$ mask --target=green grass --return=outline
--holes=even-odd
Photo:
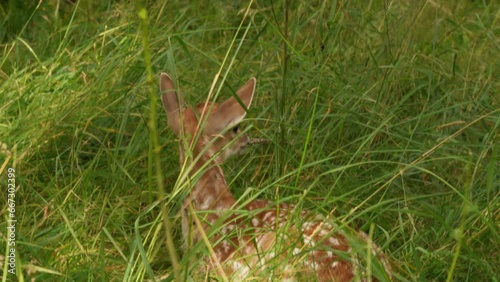
[[[157,75],[161,70],[175,75],[189,105],[203,101],[217,72],[225,75],[221,94],[226,96],[253,75],[258,79],[257,93],[247,120],[250,135],[271,140],[223,166],[233,192],[239,197],[258,197],[293,203],[324,214],[332,213],[348,226],[368,231],[373,227],[373,238],[393,261],[397,281],[500,281],[499,223],[500,219],[499,139],[500,115],[500,5],[493,1],[254,1],[247,18],[242,22],[248,2],[226,4],[186,1],[140,4],[123,1],[33,1],[31,5],[12,0],[1,2],[0,111],[0,184],[5,191],[8,167],[16,169],[16,228],[17,280],[60,281],[102,280],[107,281],[156,279],[173,272],[172,260],[167,251],[166,217],[171,221],[173,240],[183,279],[190,276],[192,253],[182,255],[178,210],[183,196],[176,181],[179,171],[177,142],[167,128],[157,89]],[[0,221],[2,281],[16,280],[6,272],[6,222]],[[8,219],[6,196],[1,196],[0,216]],[[148,10],[145,26],[141,27],[140,6]],[[154,123],[158,133],[160,153],[154,147]],[[150,89],[155,97],[156,111],[151,108]],[[145,56],[145,42],[151,57]]]

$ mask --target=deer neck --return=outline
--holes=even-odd
[[[194,148],[192,157],[189,157],[190,161],[189,164],[194,164],[190,170],[189,174],[191,181],[194,181],[190,195],[188,197],[187,201],[191,202],[196,210],[225,210],[230,208],[236,201],[234,197],[229,190],[220,164],[221,162],[219,157],[215,156],[215,152],[209,149],[205,149],[205,147],[208,142],[199,142]],[[185,161],[186,155],[181,144],[181,166]]]

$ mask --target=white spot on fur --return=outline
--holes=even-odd
[[[341,245],[340,244],[339,240],[338,239],[334,237],[330,237],[328,240],[330,244],[337,246]]]
[[[250,269],[248,266],[241,263],[237,261],[233,261],[232,263],[232,267],[235,272],[236,275],[239,279],[236,280],[242,280],[246,278],[247,277],[250,270]]]
[[[275,257],[275,253],[276,252],[272,251],[267,254],[269,255],[266,255],[266,258],[271,259]]]
[[[334,226],[333,226],[327,222],[324,222],[323,227],[325,229],[330,231],[334,229]]]
[[[302,225],[302,229],[309,229],[317,224],[313,222],[306,222]]]
[[[274,211],[270,211],[268,212],[264,215],[263,220],[264,222],[268,222],[269,218],[275,215],[275,212]],[[273,220],[274,222],[275,218],[275,216]]]
[[[230,247],[228,242],[227,241],[223,241],[222,246],[225,252],[229,251]]]
[[[315,243],[313,239],[309,236],[304,234],[304,243],[307,245],[311,245],[309,246],[314,247]]]
[[[245,254],[249,254],[254,252],[254,249],[252,247],[248,246],[246,248],[245,246],[244,252]]]
[[[212,203],[213,205],[214,197],[210,195],[209,195],[205,197],[203,201],[200,205],[199,209],[202,210],[206,210],[211,207]]]
[[[252,221],[252,225],[254,226],[258,226],[259,222],[260,221],[256,218],[253,218]]]
[[[329,232],[323,229],[319,232],[319,236],[322,237],[326,236],[328,233]]]

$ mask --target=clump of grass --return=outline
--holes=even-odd
[[[498,17],[499,3],[475,1],[451,3],[362,1],[304,2],[296,1],[254,2],[243,28],[238,28],[248,3],[198,5],[172,1],[146,5],[151,73],[167,71],[176,75],[190,105],[202,100],[228,52],[235,57],[222,88],[222,96],[251,76],[258,77],[257,95],[249,116],[250,132],[272,141],[223,167],[235,194],[245,200],[260,197],[299,204],[312,211],[333,215],[347,226],[373,232],[373,238],[394,261],[397,280],[476,281],[499,280],[498,222],[500,216],[498,154],[500,114],[498,92]],[[16,167],[18,210],[17,248],[18,278],[46,280],[142,280],[168,276],[172,271],[172,257],[166,254],[166,234],[161,222],[168,215],[173,225],[171,244],[180,246],[178,208],[183,196],[174,189],[178,173],[177,141],[166,129],[165,117],[159,111],[156,120],[161,151],[159,155],[165,194],[159,197],[157,170],[150,159],[150,85],[137,7],[120,3],[62,2],[44,1],[21,9],[15,0],[2,4],[2,55],[0,61],[0,142],[7,148],[1,151],[1,183],[6,183],[5,168]],[[177,248],[182,278],[191,278],[193,253]],[[1,205],[1,217],[7,217],[6,205]],[[5,237],[6,223],[2,222],[0,236]],[[159,198],[168,203],[162,213]],[[1,240],[0,248],[6,250],[5,240]],[[2,280],[12,279],[5,273]]]

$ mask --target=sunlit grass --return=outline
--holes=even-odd
[[[285,26],[284,2],[254,2],[245,21],[239,27],[249,2],[232,4],[168,2],[150,4],[147,8],[147,38],[138,15],[140,5],[125,3],[79,1],[43,1],[24,6],[13,0],[1,5],[0,108],[0,165],[7,161],[0,180],[4,188],[7,166],[16,168],[18,229],[16,248],[24,279],[51,280],[139,280],[172,277],[172,258],[168,255],[163,221],[167,215],[172,223],[172,241],[179,259],[181,279],[201,279],[195,261],[198,252],[208,252],[202,243],[186,253],[181,247],[179,208],[187,184],[176,182],[179,172],[177,139],[168,131],[158,95],[155,120],[161,151],[158,155],[150,144],[150,86],[156,90],[156,74],[163,70],[174,75],[189,105],[205,100],[216,72],[224,74],[221,96],[226,96],[253,75],[258,79],[257,93],[246,123],[251,135],[271,140],[223,166],[229,185],[241,202],[260,197],[294,204],[333,217],[344,225],[369,232],[394,263],[395,278],[405,281],[497,281],[500,270],[498,223],[500,219],[498,152],[500,116],[498,44],[500,6],[494,2],[472,1],[438,3],[426,1],[352,1],[310,2],[288,1],[288,21]],[[158,176],[152,157],[159,156],[166,209],[159,203]],[[150,60],[144,54],[143,38],[150,48]],[[149,83],[147,68],[152,69],[153,85]],[[6,205],[1,206],[1,218],[7,217]],[[3,220],[0,235],[7,236]],[[0,240],[0,248],[6,251],[5,240]]]

